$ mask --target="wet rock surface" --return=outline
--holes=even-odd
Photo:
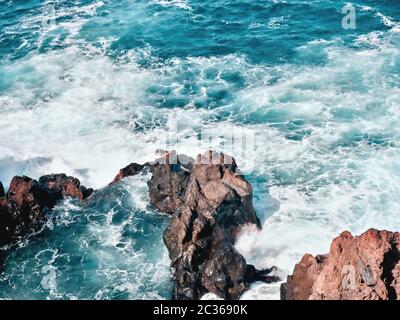
[[[150,202],[161,212],[171,215],[170,223],[164,233],[163,240],[168,250],[174,272],[175,285],[173,299],[198,299],[208,292],[225,299],[238,299],[246,288],[254,281],[273,282],[280,280],[272,274],[275,268],[260,270],[247,264],[244,258],[234,247],[234,243],[243,226],[250,225],[260,228],[260,224],[252,204],[252,186],[241,174],[234,159],[224,154],[208,152],[194,159],[166,151],[162,158],[142,165],[134,163],[121,170],[111,184],[117,183],[126,177],[150,171],[152,177],[148,182]],[[400,300],[400,233],[371,229],[357,237],[345,231],[332,242],[329,254],[314,256],[306,254],[295,267],[293,273],[281,287],[281,300]],[[0,182],[0,267],[10,245],[23,236],[39,229],[45,223],[47,214],[59,201],[68,197],[85,200],[95,192],[81,185],[78,179],[61,174],[43,176],[37,181],[25,176],[13,178],[7,193]]]
[[[41,190],[44,197],[43,201],[43,205],[52,207],[59,200],[67,197],[76,198],[81,200],[85,200],[87,198],[93,193],[93,189],[89,189],[81,185],[79,180],[76,178],[68,176],[64,174],[56,174],[52,175],[47,175],[40,177],[39,182],[39,186]]]
[[[147,165],[152,174],[152,178],[148,183],[150,201],[158,210],[172,215],[171,221],[164,233],[163,240],[168,249],[170,258],[175,271],[175,280],[174,299],[199,299],[203,294],[211,292],[225,299],[238,299],[253,280],[273,281],[264,272],[264,276],[256,277],[257,272],[254,267],[249,267],[244,258],[233,246],[235,240],[241,228],[246,225],[255,225],[260,229],[260,224],[252,204],[252,188],[249,182],[241,175],[233,158],[223,154],[212,152],[208,152],[193,159],[183,155],[178,155],[174,152],[167,152],[164,156],[153,163]]]
[[[157,160],[153,163],[148,165],[152,175],[152,179],[148,182],[150,202],[160,211],[165,213],[172,214],[184,204],[186,192],[190,179],[193,159],[174,153],[167,153],[164,157]]]
[[[289,276],[286,284],[281,287],[281,299],[293,300],[400,300],[400,233],[371,229],[358,236],[353,236],[347,231],[343,233],[333,241],[328,255],[314,257],[310,255],[305,255],[300,263],[295,266],[293,274]]]
[[[233,246],[238,234],[244,225],[254,225],[260,228],[260,224],[252,204],[252,187],[240,172],[235,161],[232,157],[223,154],[209,151],[195,159],[173,152],[164,152],[163,156],[154,162],[146,164],[142,167],[134,166],[135,170],[125,170],[134,175],[147,168],[153,175],[148,183],[150,201],[159,211],[172,215],[170,223],[164,233],[163,239],[168,251],[174,269],[175,287],[173,295],[173,299],[198,299],[207,293],[213,293],[225,299],[238,299],[251,282],[256,281],[272,282],[278,280],[274,277],[269,275],[272,270],[259,271],[247,264],[244,258]]]
[[[58,201],[67,197],[77,198],[83,200],[90,196],[94,190],[88,189],[81,185],[78,179],[61,174],[56,175],[49,175],[41,177],[38,181],[25,176],[21,177],[17,176],[12,179],[8,192],[2,197],[0,197],[0,246],[8,245],[14,240],[40,228],[45,221],[47,212],[53,208]]]
[[[45,216],[45,213],[42,209],[41,204],[43,205],[42,197],[43,198],[39,185],[37,181],[25,176],[21,177],[14,177],[11,182],[9,189],[6,195],[6,214],[2,216],[2,224],[6,231],[7,238],[11,241],[13,237],[19,237],[29,232],[31,228],[38,226]]]
[[[121,170],[110,185],[117,183],[126,177],[132,176],[145,172],[150,172],[152,176],[148,182],[150,203],[159,211],[171,215],[171,220],[163,236],[174,270],[175,286],[173,299],[198,299],[207,293],[213,293],[224,299],[238,299],[251,282],[258,281],[272,282],[277,280],[268,269],[259,271],[253,266],[247,264],[244,258],[234,247],[234,243],[243,226],[250,225],[260,228],[260,224],[252,204],[252,186],[241,174],[234,159],[226,155],[209,151],[195,159],[172,152],[164,152],[161,158],[151,163],[139,164],[133,163]],[[81,185],[78,179],[62,174],[44,175],[37,181],[27,177],[14,177],[6,194],[0,192],[0,246],[8,245],[17,239],[43,226],[48,212],[61,200],[68,197],[84,200],[91,196],[94,191]]]
[[[137,174],[141,172],[146,166],[147,165],[143,165],[135,163],[131,163],[126,167],[120,170],[116,177],[114,179],[110,184],[111,185],[116,183],[127,177],[136,175]]]

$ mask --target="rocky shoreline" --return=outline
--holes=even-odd
[[[160,211],[172,215],[170,223],[163,235],[164,242],[169,252],[169,256],[174,269],[175,287],[172,299],[198,299],[207,293],[213,293],[224,299],[238,299],[251,283],[257,280],[270,281],[278,281],[274,276],[269,276],[270,270],[256,270],[254,266],[247,264],[244,258],[233,246],[241,227],[245,225],[252,225],[261,228],[252,203],[252,188],[249,182],[240,174],[234,159],[226,155],[214,152],[208,152],[194,159],[171,152],[164,155],[154,163],[141,165],[137,164],[132,164],[121,170],[115,179],[114,183],[128,176],[136,175],[147,167],[152,174],[152,179],[148,182],[150,202]]]
[[[171,221],[164,233],[163,240],[168,250],[174,272],[175,286],[172,299],[198,299],[207,293],[213,293],[224,299],[238,299],[243,292],[254,281],[272,282],[279,280],[270,274],[272,269],[258,270],[253,266],[247,264],[244,258],[233,246],[241,227],[251,225],[261,228],[252,203],[252,188],[249,182],[240,174],[234,159],[225,155],[213,152],[208,152],[194,159],[174,152],[167,152],[153,163],[137,164],[133,163],[121,170],[110,185],[117,183],[126,177],[150,171],[153,177],[148,182],[150,203],[159,211],[171,215]],[[61,174],[43,176],[37,181],[28,177],[14,177],[6,194],[1,184],[0,192],[0,246],[3,254],[23,237],[40,229],[46,221],[47,214],[61,199],[72,198],[87,202],[96,191],[83,187],[78,179]]]
[[[174,286],[173,299],[200,299],[204,294],[212,293],[224,299],[237,300],[254,281],[275,282],[280,280],[272,274],[273,269],[258,270],[253,266],[247,264],[245,259],[233,246],[242,227],[247,226],[262,228],[252,204],[252,187],[240,172],[234,159],[224,154],[210,151],[193,159],[184,155],[179,155],[173,152],[166,152],[154,162],[142,164],[132,163],[120,171],[110,185],[118,183],[125,178],[146,172],[151,172],[151,178],[148,182],[149,201],[157,210],[171,216],[171,220],[163,235],[163,240],[168,250],[174,274]],[[400,299],[400,234],[371,229],[356,238],[348,232],[344,232],[333,241],[329,254],[314,256],[306,254],[295,267],[293,273],[281,287],[281,300],[373,300],[377,299],[388,300]],[[23,237],[43,227],[48,213],[60,201],[66,198],[74,198],[84,202],[89,200],[96,191],[82,186],[78,179],[62,174],[51,174],[35,180],[25,176],[13,178],[6,194],[0,181],[0,266],[8,250]]]

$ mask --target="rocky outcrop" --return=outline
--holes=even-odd
[[[39,187],[42,193],[43,198],[42,201],[42,205],[45,206],[53,207],[57,201],[67,197],[76,198],[81,200],[85,200],[87,198],[93,193],[93,189],[89,189],[84,186],[81,186],[80,181],[76,178],[67,176],[64,174],[56,174],[52,175],[47,175],[40,177],[39,182]]]
[[[173,297],[177,299],[198,299],[207,293],[213,293],[225,299],[238,299],[251,282],[256,281],[270,282],[278,280],[269,274],[272,270],[256,270],[254,266],[247,264],[244,258],[234,247],[234,243],[243,226],[252,225],[261,228],[252,203],[252,186],[240,173],[234,159],[221,153],[209,152],[194,159],[174,152],[164,152],[162,157],[154,162],[141,165],[134,163],[122,169],[110,184],[114,184],[126,177],[136,175],[145,171],[153,174],[148,184],[150,201],[158,211],[171,215],[171,221],[164,233],[163,238],[175,271],[175,287]],[[27,177],[14,177],[7,194],[0,193],[0,247],[11,243],[17,238],[37,229],[42,226],[48,212],[63,198],[70,197],[85,200],[93,193],[93,189],[88,189],[81,185],[78,179],[61,174],[43,176],[37,181]]]
[[[6,196],[7,210],[6,214],[2,218],[3,229],[5,226],[6,232],[6,242],[9,242],[14,237],[20,236],[28,232],[32,228],[39,225],[42,220],[43,222],[44,212],[42,209],[42,194],[37,181],[24,176],[22,177],[14,177],[11,182],[9,189]]]
[[[293,300],[400,300],[400,233],[370,229],[361,235],[354,237],[347,231],[343,233],[333,241],[328,255],[313,257],[309,255],[304,256],[301,262],[295,266],[293,275],[289,276],[286,284],[281,287],[281,299]]]
[[[146,165],[143,165],[135,163],[131,163],[126,167],[120,170],[116,177],[114,179],[110,184],[111,185],[116,183],[127,177],[136,175],[142,171]]]
[[[8,208],[7,199],[6,201],[4,190],[1,183],[0,184],[0,194],[1,192],[0,201],[0,247],[5,244],[6,244],[9,238],[10,238],[9,225],[9,219]],[[3,258],[3,253],[0,249],[0,271],[1,269]]]
[[[10,243],[15,239],[39,228],[45,220],[47,211],[53,208],[57,202],[64,198],[69,197],[77,198],[83,200],[90,196],[93,191],[92,189],[87,189],[81,185],[78,179],[61,174],[56,175],[48,175],[42,177],[37,181],[25,176],[21,177],[17,176],[12,179],[9,189],[6,195],[0,199],[0,247]]]
[[[326,260],[326,255],[319,255],[315,257],[307,253],[298,264],[296,264],[293,274],[287,278],[287,283],[281,284],[281,300],[308,300],[312,293],[313,287],[317,277],[319,275]]]
[[[148,163],[142,164],[132,163],[125,168],[121,169],[110,185],[114,184],[129,176],[134,176],[148,169],[152,174],[151,180],[148,182],[150,202],[160,211],[165,213],[172,214],[181,205],[187,186],[193,159],[182,155],[178,155],[173,152],[165,152],[163,157],[152,163]]]
[[[242,293],[252,281],[276,281],[276,278],[269,276],[270,270],[258,271],[253,266],[247,265],[245,259],[233,246],[239,232],[244,225],[253,225],[261,227],[252,204],[252,188],[250,184],[240,173],[234,159],[224,154],[209,152],[194,159],[171,152],[166,152],[163,157],[152,163],[146,164],[152,174],[152,178],[148,183],[150,201],[158,210],[172,215],[171,221],[164,233],[163,240],[168,249],[170,258],[175,271],[175,282],[174,299],[199,299],[203,294],[211,292],[225,299],[238,299]],[[139,170],[132,170],[133,174],[137,174]]]
[[[175,269],[176,286],[174,295],[176,299],[196,299],[205,293],[210,292],[227,299],[237,299],[248,285],[245,278],[247,271],[247,265],[245,259],[234,249],[233,245],[240,228],[247,224],[252,224],[259,227],[259,222],[252,205],[252,187],[242,176],[237,174],[237,167],[234,159],[217,153],[206,153],[205,155],[199,156],[188,171],[182,172],[176,167],[177,174],[183,173],[181,178],[186,186],[186,191],[178,197],[180,204],[176,210],[164,234],[164,241],[169,251],[170,258],[173,262]]]

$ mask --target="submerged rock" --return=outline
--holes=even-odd
[[[64,198],[69,197],[76,198],[83,200],[90,196],[93,190],[80,185],[79,180],[75,178],[66,176],[65,174],[59,174],[57,175],[48,175],[42,177],[37,181],[25,176],[21,177],[17,176],[12,179],[9,189],[6,195],[0,199],[0,247],[9,244],[16,238],[23,236],[32,231],[36,230],[42,226],[45,220],[47,211],[53,208],[57,202]]]
[[[270,281],[265,270],[262,277],[252,266],[248,266],[244,258],[233,246],[240,229],[245,225],[255,225],[260,229],[260,224],[252,204],[252,188],[249,182],[241,175],[233,158],[220,153],[210,152],[198,156],[196,160],[183,155],[178,155],[174,152],[166,152],[163,157],[159,159],[154,163],[147,164],[152,174],[152,179],[148,182],[150,202],[159,210],[172,215],[171,221],[164,233],[163,240],[168,249],[170,258],[175,271],[175,282],[174,299],[198,299],[206,293],[213,293],[220,297],[227,299],[237,299],[254,279]],[[134,174],[138,173],[137,169]]]
[[[305,255],[300,263],[295,266],[293,274],[289,276],[286,284],[281,287],[281,298],[287,300],[400,300],[400,233],[371,229],[358,236],[354,237],[348,231],[344,232],[333,241],[328,255],[314,257],[310,255]]]

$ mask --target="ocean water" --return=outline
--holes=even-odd
[[[237,243],[238,251],[259,268],[277,265],[282,276],[288,274],[304,253],[327,253],[332,239],[345,229],[357,234],[371,227],[399,230],[400,190],[400,7],[397,0],[358,0],[352,2],[356,10],[356,30],[342,28],[342,8],[348,1],[252,0],[90,0],[24,1],[0,0],[0,180],[7,186],[13,176],[23,174],[36,178],[43,174],[61,172],[76,176],[87,186],[101,188],[111,181],[120,168],[130,163],[152,160],[156,149],[168,147],[193,156],[206,148],[198,143],[201,132],[212,130],[223,138],[236,131],[253,138],[251,145],[236,146],[234,156],[253,186],[255,207],[263,223],[263,231],[245,230]],[[42,232],[26,240],[10,253],[0,280],[0,298],[23,299],[170,299],[172,284],[168,258],[161,237],[169,218],[156,212],[148,205],[145,182],[148,176],[139,176],[102,191],[100,197],[85,205],[70,201],[59,204]],[[279,283],[271,285],[257,283],[243,295],[243,299],[277,299]],[[207,143],[206,147],[222,148],[219,139]]]

